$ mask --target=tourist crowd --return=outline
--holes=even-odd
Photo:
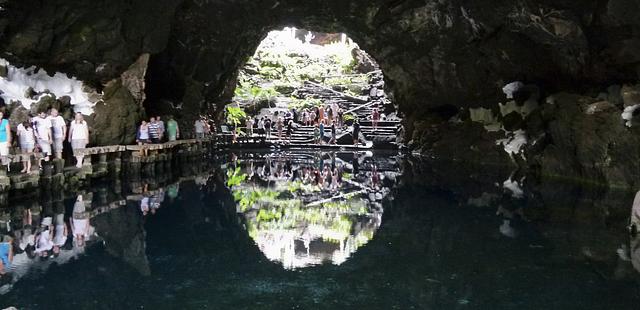
[[[284,111],[280,111],[270,112],[266,115],[258,118],[247,117],[245,121],[246,135],[251,136],[256,134],[264,136],[268,139],[272,139],[275,130],[275,137],[280,140],[286,137],[290,139],[296,128],[300,126],[313,126],[313,138],[311,142],[315,144],[325,144],[324,137],[329,133],[328,144],[337,144],[338,133],[346,130],[344,112],[340,106],[336,103],[332,103],[328,105],[322,105],[309,108],[305,108],[300,111],[295,109]],[[360,132],[361,128],[358,119],[354,117],[351,131],[354,145],[358,145],[360,138]],[[373,130],[375,131],[380,120],[381,115],[377,108],[372,108],[371,118]],[[234,137],[234,142],[237,132],[233,126],[229,126]]]
[[[38,165],[41,166],[41,160],[49,161],[52,156],[59,159],[62,158],[65,139],[70,143],[72,150],[83,149],[89,142],[89,131],[88,126],[81,113],[75,113],[75,119],[68,124],[56,109],[50,109],[49,112],[42,112],[35,116],[16,125],[15,140],[11,127],[10,121],[4,118],[4,113],[0,110],[0,156],[3,165],[7,165],[8,170],[11,164],[7,157],[10,155],[10,150],[16,140],[19,150],[15,152],[22,155],[23,168],[21,172],[27,172],[31,171],[31,162],[33,155],[40,152],[43,156],[38,158]],[[81,168],[84,156],[76,155],[76,166]]]

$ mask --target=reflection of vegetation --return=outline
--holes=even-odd
[[[299,181],[295,181],[291,182],[287,182],[286,189],[291,193],[296,193],[300,192],[305,193],[319,192],[321,190],[318,185],[308,184],[304,184],[303,182]]]
[[[240,167],[236,167],[233,171],[228,169],[227,174],[227,186],[229,187],[233,187],[239,185],[246,180],[247,176],[246,174],[241,173],[241,169]]]
[[[287,268],[293,268],[315,264],[319,264],[328,259],[337,264],[343,262],[359,247],[371,240],[380,223],[380,212],[372,208],[369,200],[360,197],[361,191],[355,190],[338,198],[334,197],[336,193],[322,190],[320,186],[310,183],[276,178],[274,185],[270,180],[270,188],[260,186],[253,182],[237,167],[226,171],[227,183],[237,204],[237,212],[242,215],[247,232],[269,259],[280,261]],[[343,172],[342,179],[347,180],[355,178],[351,173]],[[298,248],[302,244],[305,249]]]
[[[247,188],[237,189],[233,190],[233,195],[235,200],[239,205],[240,211],[244,212],[249,209],[253,207],[262,203],[265,204],[275,202],[279,194],[278,192],[269,189],[253,188],[251,189]]]
[[[263,204],[254,203],[251,207],[257,210],[257,214],[253,220],[248,221],[248,229],[250,236],[255,237],[259,232],[278,230],[288,230],[300,228],[308,226],[315,226],[322,229],[322,239],[326,241],[337,242],[343,240],[349,236],[358,216],[366,215],[368,210],[366,206],[362,200],[354,200],[343,202],[329,202],[317,207],[306,207],[301,204],[299,200],[276,200],[271,197],[269,203]],[[241,209],[245,212],[250,209],[243,206],[241,201]],[[267,202],[263,198],[262,202]]]

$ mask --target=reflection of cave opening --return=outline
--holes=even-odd
[[[357,133],[360,145],[379,147],[395,147],[400,128],[400,122],[395,107],[385,91],[384,76],[375,60],[344,33],[322,33],[292,28],[284,28],[283,30],[271,31],[239,72],[233,100],[227,107],[227,124],[234,128],[240,127],[240,135],[267,135],[267,139],[302,145],[321,144],[354,145],[353,135]],[[320,135],[314,127],[320,127]],[[270,136],[268,125],[272,128]],[[354,123],[358,129],[354,131]]]
[[[395,179],[401,172],[395,157],[375,155],[369,152],[331,152],[297,151],[288,153],[239,154],[226,169],[226,185],[230,188],[236,203],[236,211],[248,234],[267,258],[280,263],[287,269],[301,268],[325,263],[342,264],[360,248],[369,242],[381,225],[384,200],[395,183]]]

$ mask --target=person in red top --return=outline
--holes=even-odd
[[[372,113],[372,122],[373,130],[375,131],[377,128],[378,123],[380,119],[380,114],[378,110],[378,108],[373,108]]]

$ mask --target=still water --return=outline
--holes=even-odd
[[[102,182],[80,192],[51,193],[37,200],[14,196],[10,207],[0,210],[1,235],[17,251],[0,286],[0,308],[11,306],[27,309],[205,309],[640,309],[640,263],[640,246],[626,231],[633,193],[584,188],[574,184],[532,181],[500,167],[471,167],[458,163],[437,163],[406,158],[395,153],[297,151],[262,153],[229,153],[209,161],[150,175]]]

